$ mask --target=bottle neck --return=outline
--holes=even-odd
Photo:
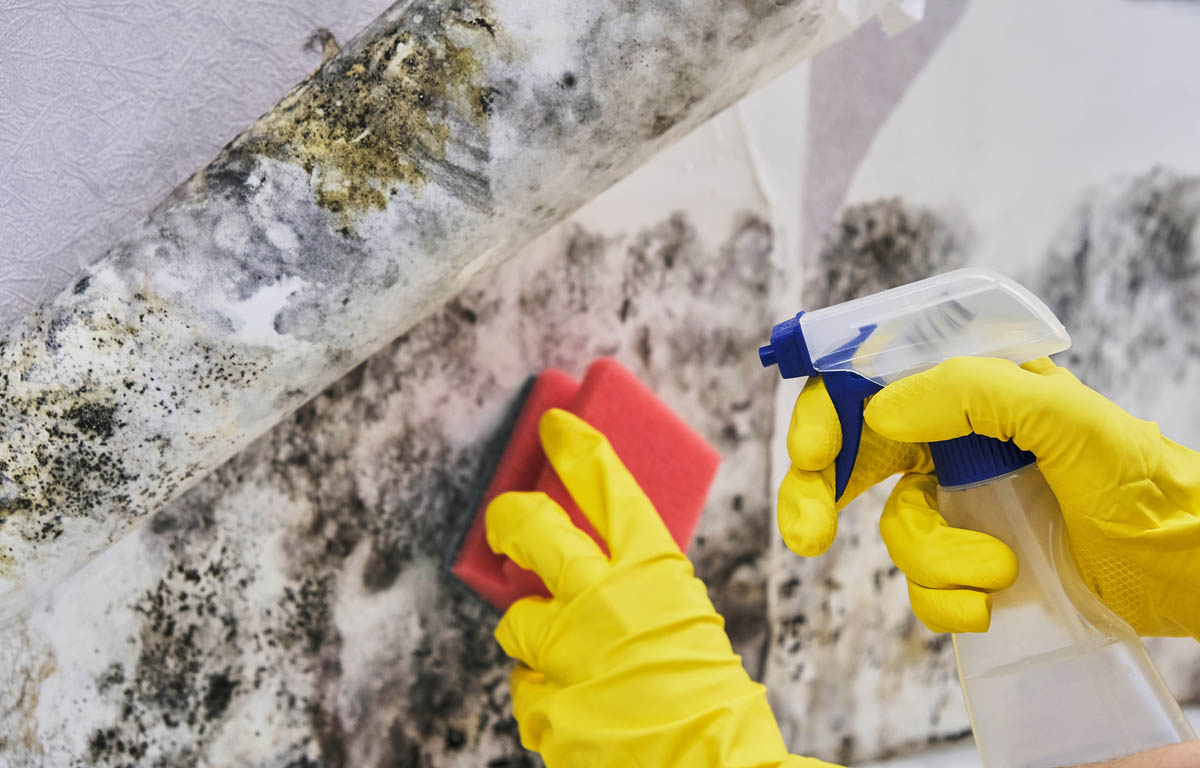
[[[970,434],[963,437],[928,443],[940,486],[948,488],[976,485],[1004,476],[1035,463],[1037,458],[1031,453],[1023,450],[1011,442],[976,434]]]

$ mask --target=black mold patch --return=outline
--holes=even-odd
[[[345,641],[333,622],[334,597],[339,579],[360,577],[343,569],[359,544],[371,550],[362,578],[368,591],[385,591],[413,565],[424,567],[445,548],[454,532],[451,513],[464,503],[463,489],[474,479],[478,458],[473,448],[456,454],[438,433],[421,423],[405,431],[378,458],[381,500],[368,506],[353,490],[355,468],[347,459],[344,440],[354,438],[334,425],[369,422],[378,404],[372,393],[399,373],[391,358],[404,359],[399,347],[417,348],[421,359],[429,347],[462,350],[462,329],[486,316],[487,311],[461,302],[399,342],[395,351],[358,369],[157,518],[152,525],[177,565],[139,605],[146,617],[140,658],[125,715],[111,729],[120,739],[143,738],[145,723],[168,719],[190,735],[190,751],[180,752],[151,742],[152,751],[173,756],[202,753],[220,721],[244,697],[275,688],[275,717],[310,735],[320,749],[319,766],[357,765],[355,755],[378,746],[363,741],[378,730],[369,722],[352,722],[323,692],[336,692],[342,673],[339,657]],[[510,717],[501,685],[508,668],[490,633],[495,614],[454,584],[426,584],[441,594],[425,640],[416,650],[397,648],[396,664],[379,670],[379,684],[387,692],[369,718],[393,718],[387,727],[390,757],[405,758],[424,743],[453,744],[454,751],[465,749],[484,731]],[[273,604],[251,606],[241,597],[258,576],[254,561],[231,563],[225,555],[204,566],[233,539],[210,510],[221,488],[263,477],[264,470],[281,489],[314,505],[315,513],[296,533],[285,583]]]
[[[924,278],[962,265],[963,235],[934,212],[910,206],[898,198],[847,207],[831,229],[816,258],[816,278],[806,285],[805,303],[814,309],[835,304]]]
[[[116,405],[105,405],[97,403],[82,403],[73,406],[66,412],[66,418],[74,424],[78,430],[103,438],[111,437],[114,430],[114,414],[116,410]]]
[[[368,560],[363,570],[363,584],[369,591],[376,592],[390,588],[395,582],[403,566],[405,560],[411,558],[411,548],[398,545],[380,547],[373,546]]]
[[[1101,391],[1133,405],[1157,403],[1163,382],[1182,381],[1200,361],[1200,348],[1191,332],[1200,321],[1200,250],[1197,246],[1197,226],[1200,221],[1200,179],[1157,168],[1136,178],[1116,181],[1089,194],[1053,243],[1043,268],[1033,285],[1072,334],[1072,347],[1059,358]]]
[[[204,711],[206,719],[211,720],[219,718],[227,709],[233,693],[239,684],[236,680],[232,680],[224,673],[209,675],[208,688],[204,698]]]
[[[160,468],[156,483],[148,486],[128,463],[125,431],[131,413],[168,420],[207,387],[228,384],[247,385],[255,381],[259,369],[230,353],[220,353],[196,339],[181,353],[197,361],[185,380],[167,384],[168,377],[152,368],[130,367],[119,382],[94,374],[90,368],[60,362],[54,351],[66,342],[97,354],[136,358],[145,343],[158,343],[167,314],[161,304],[140,293],[116,311],[41,309],[30,315],[20,335],[0,346],[0,523],[32,544],[61,536],[67,518],[89,517],[103,522],[113,538],[125,532],[127,525],[191,478],[197,467]],[[29,383],[53,378],[55,387],[36,387]],[[155,445],[165,438],[146,436],[142,443]],[[93,547],[100,551],[107,542],[95,541]]]

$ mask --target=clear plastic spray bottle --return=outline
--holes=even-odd
[[[1020,573],[1013,587],[995,594],[989,632],[953,636],[960,680],[976,741],[985,768],[1058,768],[1113,758],[1193,738],[1189,723],[1153,665],[1134,630],[1093,595],[1079,576],[1068,549],[1062,513],[1033,456],[1013,444],[976,434],[929,445],[939,480],[939,511],[951,525],[988,533],[1006,543],[1017,555]],[[821,374],[838,413],[843,439],[835,467],[837,498],[842,495],[854,466],[861,434],[864,401],[885,385],[959,355],[1001,358],[1019,363],[1063,351],[1071,345],[1066,329],[1040,300],[1014,281],[991,271],[966,268],[795,317],[776,325],[760,356],[764,366],[777,365],[784,379]]]

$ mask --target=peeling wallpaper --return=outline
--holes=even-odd
[[[0,507],[10,522],[0,529],[0,616],[12,616],[378,348],[439,307],[476,275],[503,264],[520,247],[771,75],[812,53],[849,28],[839,8],[821,0],[781,5],[756,0],[640,6],[539,6],[520,0],[416,0],[396,3],[296,86],[106,250],[71,286],[12,324],[0,340],[0,462]]]

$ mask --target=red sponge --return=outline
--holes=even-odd
[[[548,494],[567,511],[575,523],[599,542],[599,538],[572,500],[541,450],[536,427],[543,412],[557,406],[573,413],[604,433],[656,508],[682,551],[689,547],[720,459],[718,452],[615,360],[599,359],[590,366],[581,385],[553,368],[539,374],[452,568],[453,573],[501,610],[522,597],[548,593],[538,577],[504,557],[493,553],[487,545],[484,513],[490,501],[502,492],[539,490]]]
[[[498,464],[451,569],[454,574],[484,598],[503,610],[520,597],[533,594],[547,594],[541,581],[533,572],[522,569],[505,556],[492,552],[486,540],[485,510],[494,498],[504,492],[534,490],[543,470],[548,464],[540,445],[538,426],[541,415],[551,408],[569,409],[580,384],[564,372],[554,369],[547,369],[538,375],[527,397]]]

